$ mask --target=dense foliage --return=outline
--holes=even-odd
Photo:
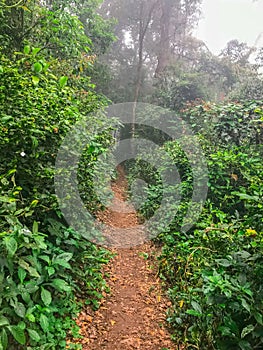
[[[183,110],[182,117],[195,129],[207,161],[209,180],[209,190],[202,214],[192,229],[186,233],[181,230],[182,220],[190,203],[193,189],[193,175],[188,158],[177,142],[169,141],[162,145],[170,155],[180,174],[181,180],[180,186],[176,185],[173,189],[181,192],[181,201],[174,220],[169,229],[163,231],[162,222],[158,221],[152,229],[161,232],[156,241],[162,245],[162,253],[159,257],[159,273],[166,280],[173,305],[168,316],[169,323],[173,326],[175,342],[179,340],[190,349],[259,349],[263,346],[262,291],[263,272],[262,267],[263,232],[262,191],[263,185],[262,166],[263,154],[262,144],[263,106],[262,101],[248,101],[243,103],[227,103],[215,104],[200,102]],[[155,169],[138,161],[130,172],[131,179],[142,176],[148,184],[145,188],[147,199],[138,197],[135,201],[142,204],[139,209],[141,216],[146,219],[150,218],[158,208],[164,189]]]
[[[77,329],[72,319],[80,307],[76,300],[76,294],[85,293],[86,301],[97,307],[101,290],[106,288],[100,270],[100,264],[108,262],[109,254],[88,242],[79,234],[67,228],[61,219],[54,191],[54,171],[56,154],[63,138],[73,124],[87,113],[102,106],[102,100],[93,93],[90,85],[90,92],[80,99],[77,88],[67,86],[67,76],[55,77],[44,57],[37,56],[38,50],[27,46],[15,63],[2,55],[0,68],[1,90],[1,128],[0,132],[1,152],[1,244],[1,287],[0,292],[1,314],[0,318],[1,332],[1,349],[19,349],[19,344],[30,349],[50,349],[65,348],[65,340],[68,328],[72,330],[72,335],[77,337]],[[86,182],[86,194],[92,185]],[[92,191],[90,191],[90,206],[92,206]],[[90,154],[89,162],[93,161]]]
[[[82,307],[79,299],[97,309],[102,291],[108,291],[101,270],[101,265],[108,262],[110,253],[90,243],[66,224],[59,209],[54,188],[55,161],[58,150],[65,136],[76,122],[89,115],[89,122],[109,125],[108,120],[102,114],[99,120],[89,113],[103,107],[106,103],[106,98],[97,95],[87,73],[91,71],[96,53],[104,50],[113,37],[110,31],[110,24],[103,20],[95,11],[98,2],[76,2],[75,13],[65,10],[70,5],[60,1],[53,2],[21,1],[0,3],[1,24],[0,29],[1,40],[0,77],[1,122],[0,131],[1,156],[0,233],[0,349],[52,349],[79,348],[66,342],[66,338],[79,337],[78,328],[73,319]],[[96,151],[92,149],[83,156],[82,163],[89,163],[91,169],[96,159],[94,155],[103,152],[103,143],[108,144],[112,133],[106,132],[101,136]],[[95,204],[91,179],[86,179],[82,194],[91,210]]]
[[[33,350],[80,348],[78,344],[71,344],[70,339],[79,336],[74,318],[84,302],[98,309],[102,292],[109,291],[101,271],[101,266],[109,261],[111,253],[89,242],[79,233],[68,226],[59,208],[54,187],[55,162],[58,151],[66,135],[78,121],[86,117],[90,125],[103,125],[104,132],[94,137],[92,128],[88,129],[89,144],[84,145],[78,168],[78,182],[80,195],[88,210],[93,213],[102,207],[93,183],[95,177],[107,176],[109,181],[112,174],[104,174],[98,164],[98,157],[105,154],[112,141],[113,123],[101,113],[90,113],[106,107],[110,97],[114,102],[147,101],[177,112],[195,133],[206,158],[208,173],[208,193],[202,214],[188,232],[181,229],[191,202],[195,175],[203,173],[201,168],[194,174],[187,156],[179,142],[169,140],[159,131],[135,126],[135,136],[151,139],[167,152],[178,170],[181,182],[169,187],[169,192],[179,193],[180,201],[173,203],[176,216],[167,228],[161,219],[151,225],[152,234],[161,232],[155,240],[162,250],[159,259],[159,274],[165,281],[173,305],[168,313],[168,320],[173,330],[173,339],[189,349],[212,350],[261,349],[263,345],[263,220],[263,176],[262,171],[263,149],[263,109],[262,50],[231,40],[219,56],[211,54],[204,43],[192,37],[192,31],[198,20],[200,0],[182,1],[150,1],[50,0],[3,0],[0,4],[0,158],[0,350],[28,349]],[[138,177],[148,183],[144,190],[132,193],[141,221],[150,219],[159,207],[165,190],[157,169],[150,165],[155,155],[147,154],[148,163],[140,159],[132,160],[126,165],[130,181]],[[170,162],[165,158],[162,164],[163,170],[170,168]],[[111,51],[107,55],[107,50],[117,37]],[[174,120],[167,120],[171,126],[177,127]],[[108,188],[100,192],[108,198]],[[146,118],[155,118],[150,112]],[[123,135],[129,133],[125,128]],[[143,124],[143,119],[136,122]]]

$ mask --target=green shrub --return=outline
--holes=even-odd
[[[170,283],[169,295],[174,305],[168,319],[174,329],[174,338],[188,345],[189,350],[194,346],[200,349],[253,349],[260,348],[263,343],[263,322],[262,315],[263,307],[262,298],[263,258],[262,253],[263,243],[262,234],[252,230],[239,228],[237,224],[212,224],[209,217],[206,229],[198,229],[186,239],[174,234],[174,245],[164,246],[160,261],[160,274]]]
[[[62,223],[50,218],[46,218],[46,233],[39,232],[39,226],[35,220],[31,229],[20,222],[21,215],[26,218],[35,216],[33,205],[21,208],[20,189],[13,184],[14,188],[0,197],[0,215],[2,219],[0,235],[0,320],[0,348],[4,350],[21,348],[34,349],[65,349],[65,337],[70,329],[72,336],[78,336],[78,329],[73,319],[81,307],[76,298],[76,294],[97,309],[102,291],[107,291],[108,289],[101,273],[101,265],[107,263],[110,257],[108,252],[95,246],[84,239],[81,235],[66,227]],[[5,185],[9,181],[5,177]]]
[[[77,99],[77,91],[66,85],[67,77],[56,78],[48,69],[49,65],[44,59],[33,55],[25,55],[21,60],[14,63],[2,57],[0,73],[1,85],[0,107],[1,119],[0,137],[1,153],[1,174],[13,173],[13,178],[17,185],[22,188],[21,193],[24,207],[35,201],[35,219],[42,220],[53,209],[57,208],[54,192],[54,168],[57,152],[65,135],[76,122],[91,112],[102,106],[102,102],[92,91],[82,100]],[[90,113],[90,121],[94,118]]]
[[[54,176],[56,155],[65,135],[69,132],[75,123],[88,113],[94,111],[103,105],[102,100],[91,91],[80,99],[78,89],[67,85],[67,77],[55,77],[43,57],[38,56],[38,50],[32,49],[31,53],[20,53],[21,59],[13,63],[2,55],[0,63],[0,113],[1,117],[0,134],[1,155],[0,176],[0,292],[0,349],[6,350],[21,349],[66,349],[66,335],[78,337],[78,328],[73,320],[81,306],[76,297],[80,297],[97,309],[103,291],[108,290],[101,271],[101,265],[107,263],[110,257],[108,252],[95,246],[86,240],[78,233],[67,227],[61,215],[54,190]],[[91,183],[86,183],[85,197],[88,203],[92,198],[90,194]],[[106,132],[101,138],[101,146],[110,139],[110,134]],[[102,116],[97,122],[108,125],[108,121]],[[93,123],[95,117],[91,114],[88,122]],[[83,162],[91,160],[84,156]],[[72,344],[71,348],[78,348]]]
[[[236,146],[259,144],[263,144],[262,119],[262,112],[263,100],[257,101],[231,102],[223,102],[219,104],[199,101],[191,104],[182,111],[182,118],[191,125],[195,132],[199,132],[203,135],[215,146],[225,148]]]
[[[173,223],[157,237],[157,241],[162,244],[162,252],[159,257],[159,274],[166,281],[170,297],[173,305],[168,315],[168,320],[174,330],[173,336],[176,342],[180,342],[189,349],[215,350],[237,349],[246,350],[263,348],[263,314],[262,292],[263,268],[262,270],[263,254],[262,189],[263,185],[262,166],[262,102],[249,101],[244,103],[226,103],[218,104],[202,103],[183,111],[183,118],[189,122],[199,136],[199,142],[206,156],[208,171],[208,195],[202,214],[193,228],[186,233],[179,230],[188,207],[193,189],[193,175],[189,160],[177,142],[169,141],[163,147],[170,155],[180,175],[181,183],[175,190],[180,190],[181,198]],[[160,180],[146,187],[147,198],[140,208],[140,213],[147,219],[153,214],[163,192],[162,184]],[[142,170],[148,169],[147,174],[157,177],[155,169],[144,166]],[[139,172],[139,164],[135,164],[135,170],[131,177],[132,180]],[[157,231],[163,226],[159,221]],[[139,198],[138,202],[142,203],[145,198]],[[170,163],[163,166],[168,168]]]

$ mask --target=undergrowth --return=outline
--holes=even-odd
[[[162,220],[156,221],[150,228],[156,237],[154,241],[162,246],[162,251],[159,257],[159,273],[166,283],[168,293],[173,305],[168,312],[167,319],[173,330],[173,339],[188,349],[213,350],[248,350],[261,349],[263,345],[263,264],[263,204],[262,145],[263,141],[262,124],[263,116],[262,101],[251,101],[243,103],[229,102],[216,105],[207,103],[191,106],[182,111],[182,116],[192,127],[195,131],[205,155],[208,171],[208,194],[202,213],[192,228],[186,232],[181,229],[182,223],[190,203],[193,189],[193,174],[189,160],[177,141],[163,141],[162,146],[170,156],[167,168],[173,163],[180,176],[180,185],[175,184],[174,190],[180,192],[181,202],[175,207],[176,215],[169,227],[163,228]],[[149,164],[143,164],[141,160],[126,166],[130,184],[138,177],[147,182],[139,193],[131,192],[135,202],[140,204],[138,211],[144,221],[148,221],[159,207],[166,190],[163,186],[158,171]]]

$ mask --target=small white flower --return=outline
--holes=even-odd
[[[27,154],[23,151],[19,154],[23,157],[27,156],[25,155]]]
[[[27,228],[22,228],[22,230],[21,231],[25,234],[31,233],[31,231]]]

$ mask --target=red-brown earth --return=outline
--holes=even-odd
[[[126,200],[126,192],[127,184],[123,170],[119,168],[119,177],[112,185],[114,198],[110,209],[98,214],[99,219],[108,225],[106,235],[112,245],[115,240],[117,248],[111,250],[116,254],[104,271],[111,293],[105,294],[98,311],[92,311],[89,306],[83,308],[77,319],[77,323],[80,327],[80,334],[84,337],[79,341],[83,346],[83,350],[132,350],[136,349],[147,350],[158,350],[165,349],[174,350],[179,348],[170,338],[170,334],[166,322],[166,312],[171,304],[165,295],[157,271],[156,257],[159,253],[157,248],[150,242],[143,243],[146,236],[136,226],[138,222],[136,211]],[[131,237],[126,238],[128,248],[119,248],[117,243],[125,229],[129,228],[129,235],[134,226]],[[128,246],[131,240],[141,243],[134,247]],[[113,210],[117,207],[123,209],[121,213]],[[110,227],[114,233],[111,236]],[[115,227],[119,228],[116,233]]]

